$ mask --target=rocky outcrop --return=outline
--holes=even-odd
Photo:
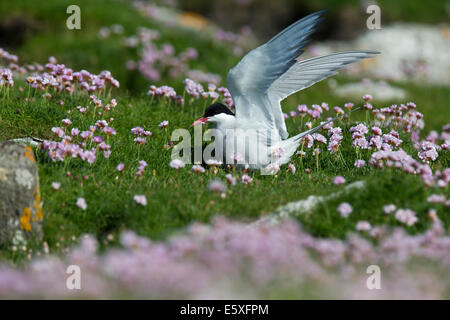
[[[38,169],[36,163],[33,150],[30,146],[8,141],[4,142],[0,142],[0,246],[8,245],[23,246],[27,244],[31,239],[38,240],[42,239],[42,226],[43,214],[39,183]]]

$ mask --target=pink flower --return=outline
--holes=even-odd
[[[296,170],[296,168],[294,164],[290,163],[289,165],[288,163],[288,170],[293,174],[295,174]]]
[[[51,186],[54,191],[56,191],[60,189],[61,183],[57,182],[52,182]]]
[[[364,96],[362,97],[364,101],[368,102],[374,99],[373,98],[370,94],[364,94],[366,95],[362,95]]]
[[[354,166],[358,168],[361,168],[365,166],[366,164],[367,163],[363,160],[359,159],[355,161]]]
[[[147,140],[145,138],[141,137],[138,137],[134,139],[134,143],[135,142],[139,145],[143,144],[147,144]]]
[[[145,206],[147,205],[147,200],[145,195],[135,195],[134,198],[135,202],[140,205]]]
[[[241,182],[244,184],[250,184],[253,180],[249,175],[245,174],[243,174],[241,178]]]
[[[352,206],[348,203],[347,202],[343,202],[337,207],[337,211],[340,213],[341,217],[347,218],[352,212],[353,210]]]
[[[78,135],[80,132],[81,131],[77,128],[72,128],[71,131],[71,135],[74,136],[78,136]]]
[[[91,131],[82,131],[80,135],[82,139],[87,139],[93,135]]]
[[[396,210],[396,206],[394,204],[391,204],[383,206],[383,210],[385,214],[389,214],[395,211]]]
[[[302,151],[297,151],[297,153],[296,153],[300,158],[304,158],[306,154],[306,152]]]
[[[136,127],[131,129],[131,133],[134,135],[143,135],[145,131],[142,127]]]
[[[336,176],[333,181],[334,184],[337,185],[341,185],[345,183],[346,181],[344,177],[340,176]]]
[[[70,119],[63,119],[62,122],[65,127],[66,125],[66,127],[71,125],[72,123]]]
[[[77,199],[76,203],[77,207],[78,207],[83,210],[86,210],[87,208],[87,204],[85,200],[85,199],[80,197],[80,198]]]
[[[144,171],[147,166],[148,165],[146,161],[142,160],[139,161],[139,166],[137,171],[136,176],[138,176],[138,177],[142,175]]]
[[[123,163],[119,163],[116,168],[117,171],[122,172],[124,170],[125,166]]]
[[[230,174],[226,174],[226,176],[225,176],[229,185],[234,186],[236,183],[236,178],[234,177]]]
[[[363,137],[362,138],[358,138],[352,141],[354,142],[352,143],[354,147],[362,149],[367,149],[369,145],[367,140]]]
[[[350,110],[353,108],[354,104],[350,102],[346,103],[344,105],[345,109],[346,107],[349,111]]]
[[[335,105],[334,110],[337,114],[343,114],[345,113],[342,108],[341,108],[337,106],[336,107]]]
[[[209,184],[208,188],[209,190],[214,192],[218,192],[222,193],[226,191],[226,186],[221,182],[223,181],[217,180],[212,180]]]
[[[396,213],[395,212],[395,217],[398,221],[403,223],[407,225],[407,226],[411,226],[418,222],[418,219],[415,212],[409,209],[398,209]]]
[[[443,195],[431,194],[427,199],[428,202],[433,203],[442,203],[446,201],[446,197]]]
[[[358,125],[351,127],[349,131],[352,133],[356,133],[360,134],[357,136],[361,137],[368,133],[368,129],[366,125],[362,123],[359,123]]]
[[[325,144],[327,143],[327,139],[322,135],[318,133],[314,133],[312,136],[314,140],[318,142],[320,144]]]
[[[103,137],[101,136],[96,136],[93,138],[93,142],[97,144],[98,144],[102,143],[103,139]]]
[[[382,131],[379,127],[375,126],[371,128],[371,130],[374,135],[380,136],[382,135]]]
[[[192,171],[198,173],[204,173],[205,171],[205,169],[200,165],[193,165],[192,167]]]
[[[98,128],[104,128],[108,126],[108,122],[107,124],[106,120],[98,120],[97,122],[96,120],[95,126]]]
[[[170,161],[169,166],[174,169],[178,170],[185,167],[185,163],[181,160],[179,159],[175,159]]]
[[[105,127],[103,130],[103,131],[107,136],[116,135],[116,132],[114,128],[107,126],[109,127]]]
[[[367,231],[371,230],[372,226],[371,225],[368,221],[359,221],[356,225],[356,230],[359,231]]]
[[[165,128],[168,127],[169,123],[167,120],[162,121],[158,126],[161,128]]]
[[[64,129],[60,127],[54,127],[50,130],[54,133],[60,138],[62,138],[64,135]]]

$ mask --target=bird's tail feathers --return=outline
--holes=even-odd
[[[307,135],[312,134],[316,132],[326,125],[346,115],[344,113],[343,115],[339,115],[330,120],[326,121],[326,122],[319,125],[311,129],[301,133],[287,140],[299,141],[297,142],[299,142],[301,138]],[[347,114],[349,114],[355,111],[360,109],[362,107],[358,107],[346,113]]]

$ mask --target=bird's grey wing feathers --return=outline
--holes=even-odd
[[[335,53],[330,55],[318,57],[296,62],[282,75],[275,81],[271,85],[268,90],[268,96],[271,102],[276,127],[283,138],[287,138],[287,132],[280,104],[281,101],[292,94],[310,86],[319,81],[336,74],[338,70],[345,68],[350,64],[366,58],[370,58],[379,52],[374,51],[350,51],[346,52]]]
[[[295,64],[296,60],[303,52],[302,48],[308,44],[310,40],[310,35],[314,32],[317,25],[323,18],[319,17],[327,10],[322,10],[305,17],[283,30],[263,45],[251,51],[233,68],[229,72],[226,79],[228,88],[234,100],[236,107],[236,117],[260,121],[264,121],[269,127],[275,128],[276,126],[273,110],[268,99],[267,91],[272,84]]]

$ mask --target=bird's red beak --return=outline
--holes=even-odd
[[[198,119],[193,123],[192,123],[191,127],[195,126],[195,125],[204,123],[208,121],[210,119],[203,117],[201,117]]]

